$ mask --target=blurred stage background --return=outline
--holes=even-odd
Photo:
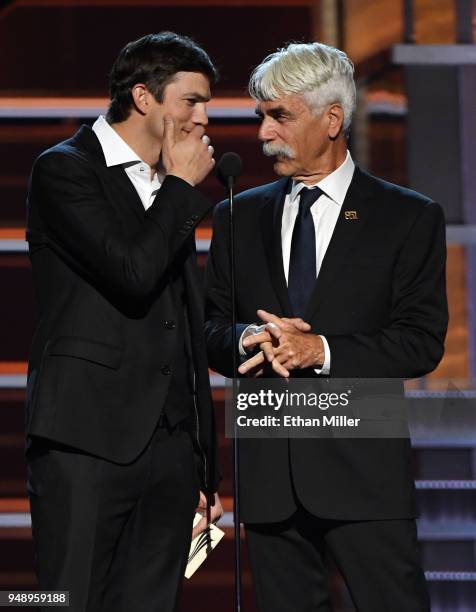
[[[28,350],[37,315],[24,236],[25,194],[32,161],[42,150],[73,134],[81,123],[91,123],[107,106],[107,73],[119,50],[127,42],[145,34],[166,29],[192,36],[206,48],[222,73],[209,108],[210,124],[208,131],[218,157],[229,149],[242,155],[245,171],[239,183],[239,190],[273,179],[271,161],[260,154],[254,106],[245,94],[249,71],[268,53],[290,40],[318,40],[343,48],[356,65],[359,99],[350,146],[355,161],[382,178],[424,191],[444,205],[448,223],[448,289],[451,319],[444,360],[432,375],[411,385],[415,403],[422,397],[448,398],[449,379],[460,390],[476,377],[476,159],[476,48],[474,44],[474,1],[470,0],[218,0],[0,0],[0,459],[0,590],[34,588],[35,582],[23,454],[23,408]],[[427,431],[414,441],[415,474],[422,515],[419,525],[419,536],[435,612],[468,612],[476,610],[476,427],[474,417],[450,427],[437,440]],[[233,593],[230,440],[219,436],[225,474],[222,490],[227,513],[222,521],[228,536],[186,587],[180,612],[232,612]],[[333,569],[332,585],[337,612],[353,611],[340,577]],[[212,373],[219,428],[223,433],[223,380]],[[197,235],[201,265],[206,260],[210,234],[210,219],[203,223]],[[250,573],[244,565],[245,612],[255,612]],[[214,177],[207,178],[202,189],[215,201],[222,199],[222,191]]]

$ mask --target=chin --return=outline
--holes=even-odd
[[[277,175],[284,176],[290,176],[293,174],[293,170],[292,165],[289,160],[276,160],[274,164],[274,170]]]

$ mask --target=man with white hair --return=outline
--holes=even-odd
[[[261,121],[259,135],[265,154],[275,158],[274,169],[281,179],[237,195],[235,205],[237,307],[239,348],[244,360],[239,369],[241,375],[299,377],[407,378],[425,375],[436,367],[442,356],[448,316],[445,289],[445,220],[440,206],[426,197],[374,177],[356,167],[347,148],[347,135],[355,105],[353,66],[346,53],[323,44],[291,44],[267,57],[253,72],[249,86]],[[326,551],[331,553],[343,575],[357,610],[364,612],[424,612],[431,608],[416,543],[416,511],[409,439],[317,439],[241,439],[240,519],[246,524],[249,551],[260,612],[319,612],[331,610],[324,562]],[[207,276],[206,331],[210,366],[224,375],[232,376],[231,358],[228,201],[217,206]]]

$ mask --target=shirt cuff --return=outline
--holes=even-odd
[[[256,324],[250,324],[245,328],[240,337],[238,346],[239,350],[240,357],[247,357],[251,355],[252,351],[247,352],[242,343],[245,338],[250,335],[253,335],[258,327]]]
[[[316,374],[323,375],[330,375],[331,358],[330,349],[329,345],[325,336],[319,335],[323,343],[324,349],[324,362],[321,368],[318,368],[314,370]]]

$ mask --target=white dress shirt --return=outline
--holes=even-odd
[[[317,186],[324,192],[311,207],[311,214],[314,222],[316,241],[316,277],[318,276],[323,260],[333,234],[342,206],[353,176],[355,166],[349,151],[347,151],[346,159],[338,168],[314,185],[306,185],[302,182],[293,181],[290,192],[286,195],[283,209],[281,229],[281,237],[283,264],[286,282],[288,282],[289,265],[293,230],[299,208],[300,192],[305,187],[312,188]],[[330,349],[326,338],[321,335],[324,346],[324,362],[321,369],[316,369],[316,373],[326,375],[330,373],[331,359]],[[250,326],[244,330],[240,338],[239,347],[241,356],[247,355],[241,342],[245,335],[254,329]]]
[[[146,211],[153,202],[164,178],[155,171],[153,178],[151,173],[152,169],[148,164],[141,160],[137,154],[131,148],[107,122],[104,116],[99,116],[92,127],[100,143],[106,162],[107,167],[121,165],[124,169],[136,190]]]

